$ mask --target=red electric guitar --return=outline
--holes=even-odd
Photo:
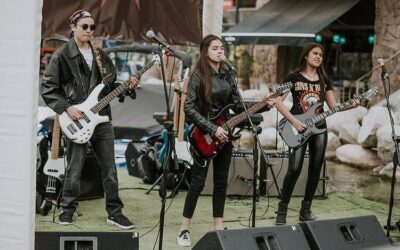
[[[199,154],[206,160],[214,158],[222,148],[226,144],[215,137],[196,126],[193,126],[190,132],[190,143]],[[226,114],[232,106],[232,103],[222,109],[214,118],[210,119],[211,122],[218,126],[222,127],[229,132],[231,141],[239,138],[232,135],[232,131],[236,126],[248,118],[245,111],[231,118],[227,121],[225,121]],[[290,90],[293,84],[290,82],[280,85],[277,88],[275,93],[268,96],[259,102],[247,109],[249,114],[253,114],[260,110],[267,105],[267,100],[282,95]]]

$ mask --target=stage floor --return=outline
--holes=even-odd
[[[136,228],[130,231],[138,231],[141,238],[139,240],[140,249],[152,249],[157,238],[159,217],[161,205],[161,201],[158,192],[158,185],[149,195],[144,194],[150,185],[143,184],[141,179],[128,175],[127,168],[119,168],[118,173],[120,185],[120,195],[125,205],[123,212],[129,218],[134,221]],[[387,193],[382,194],[382,201],[374,201],[361,197],[352,191],[344,192],[328,186],[326,195],[328,199],[318,199],[314,201],[312,208],[313,213],[320,219],[331,219],[367,215],[375,215],[382,225],[386,224],[388,210],[387,201],[390,187],[387,185]],[[95,200],[83,201],[79,202],[79,211],[83,216],[76,217],[72,225],[64,226],[53,222],[53,210],[46,216],[36,214],[36,231],[108,231],[123,231],[118,228],[105,223],[107,215],[105,210],[104,198]],[[168,199],[166,203],[167,211],[165,217],[163,249],[180,249],[176,244],[176,237],[179,229],[186,191],[180,191],[173,200]],[[237,199],[227,198],[225,210],[225,225],[230,229],[242,229],[250,226],[249,219],[252,208],[252,198]],[[200,196],[192,223],[191,234],[193,245],[207,232],[212,229],[212,211],[211,196]],[[256,227],[263,227],[274,226],[275,213],[278,202],[277,198],[268,198],[262,196],[257,204],[256,217]],[[288,225],[298,223],[298,212],[301,201],[301,197],[294,197],[290,204],[288,214]],[[396,202],[393,212],[392,222],[400,220],[400,204]],[[400,233],[397,229],[390,232],[393,239],[400,245]],[[56,210],[56,223],[58,220],[59,210]]]

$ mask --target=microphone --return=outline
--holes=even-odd
[[[169,45],[165,42],[160,39],[154,32],[153,30],[149,30],[148,32],[147,30],[146,37],[155,41],[163,47],[174,53],[175,53],[173,49],[171,49]]]
[[[384,64],[384,59],[380,58],[376,61],[378,61],[379,65],[380,66],[382,70],[382,75],[381,73],[382,79],[385,79],[389,77],[389,74]]]
[[[236,72],[236,70],[234,66],[228,61],[224,55],[221,55],[220,57],[221,61],[222,61],[228,66],[229,70]]]

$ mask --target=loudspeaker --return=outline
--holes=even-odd
[[[278,186],[281,190],[283,183],[283,181],[287,171],[288,165],[288,151],[264,151],[266,154],[273,171],[275,175]],[[260,193],[264,195],[268,192],[269,197],[278,197],[278,194],[271,171],[271,168],[267,167],[263,157],[261,157],[260,162],[260,178],[267,181],[260,182]],[[307,181],[308,173],[309,157],[308,152],[306,152],[303,163],[302,170],[294,188],[292,196],[304,196]],[[325,197],[325,183],[326,179],[325,172],[325,162],[323,168],[321,172],[321,176],[315,195],[317,197]]]
[[[253,192],[253,155],[250,151],[233,150],[231,162],[228,177],[227,195],[252,196]],[[211,195],[213,192],[213,164],[211,160],[204,188],[202,192],[203,195]]]
[[[220,250],[224,249],[235,250],[244,250],[242,249],[250,250],[282,250],[287,249],[306,250],[310,249],[304,234],[299,225],[295,225],[291,226],[268,227],[260,228],[241,229],[231,230],[221,230],[209,232],[201,238],[193,248],[192,250]]]
[[[46,250],[92,250],[139,250],[139,236],[137,232],[35,232],[35,249]]]
[[[82,170],[80,184],[80,195],[77,200],[86,200],[102,198],[104,197],[104,191],[101,176],[100,166],[98,165],[97,160],[94,153],[89,149],[86,157],[84,165]]]
[[[128,143],[125,153],[126,162],[129,175],[131,175],[137,177],[142,178],[138,168],[137,160],[140,155],[140,152],[133,142],[129,142],[131,143]]]
[[[349,249],[393,249],[390,243],[376,217],[371,215],[372,216],[365,216],[328,220],[323,220],[300,223],[301,228],[302,228],[311,248],[317,250],[321,249],[326,250],[334,250],[339,249],[344,250]]]

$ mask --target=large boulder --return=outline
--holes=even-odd
[[[265,128],[267,129],[263,129],[262,133],[259,136],[260,142],[262,146],[263,149],[274,149],[279,148],[277,149],[283,148],[283,141],[280,135],[278,133],[277,135],[277,130],[274,128]]]
[[[239,140],[238,147],[238,148],[245,149],[245,150],[252,149],[254,144],[254,140],[253,135],[251,132],[247,131],[243,131],[241,136]]]
[[[385,176],[392,178],[393,174],[393,162],[390,162],[379,171],[379,174]],[[400,169],[399,166],[396,170],[396,182],[400,182]]]
[[[257,102],[262,100],[264,98],[269,95],[269,89],[267,88],[263,90],[252,89],[248,89],[241,92],[242,97],[244,100],[255,101]]]
[[[387,109],[383,107],[378,106],[374,106],[369,110],[368,114],[364,117],[362,121],[362,125],[358,137],[358,143],[362,145],[363,147],[368,148],[373,148],[377,146],[377,142],[376,133],[379,128],[385,125],[390,123],[389,115]],[[398,124],[398,120],[394,118],[396,124]]]
[[[354,127],[357,122],[359,125],[365,115],[367,114],[368,110],[364,107],[359,106],[359,107],[345,111],[337,113],[327,118],[327,127],[329,132],[334,132],[338,136],[343,127],[343,124],[347,124],[349,123],[353,125],[344,125],[347,127]]]
[[[360,129],[360,126],[356,119],[349,119],[341,124],[337,128],[339,132],[338,136],[342,144],[357,144],[357,140]]]
[[[382,162],[386,164],[392,162],[395,149],[395,146],[392,137],[392,129],[391,125],[386,125],[379,128],[376,134],[377,140],[377,153],[379,158]],[[400,127],[399,125],[395,125],[395,134],[398,135],[400,134]]]
[[[391,109],[394,111],[399,111],[400,109],[400,89],[398,89],[398,90],[391,94],[389,98],[391,106]],[[381,101],[374,105],[377,106],[386,107],[386,100],[384,97]]]
[[[382,164],[382,163],[377,156],[377,153],[371,150],[364,148],[361,145],[347,144],[339,147],[336,151],[336,156],[338,160],[349,165],[357,167],[363,169],[372,169]]]
[[[328,138],[327,147],[325,153],[325,158],[328,160],[335,160],[336,158],[336,150],[340,145],[341,147],[341,143],[338,136],[332,132],[328,132]]]

